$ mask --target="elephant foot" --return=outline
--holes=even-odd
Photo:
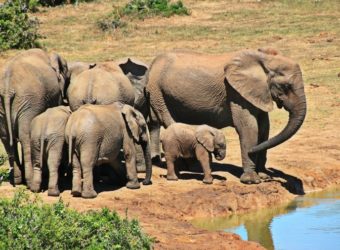
[[[40,191],[40,185],[34,184],[32,184],[29,188],[32,192],[36,193]]]
[[[172,175],[167,175],[167,180],[170,181],[178,181],[178,177],[174,174]]]
[[[151,185],[152,183],[152,181],[150,180],[145,180],[141,183],[143,183],[143,185]]]
[[[259,172],[258,174],[261,180],[265,181],[270,180],[273,178],[265,172]]]
[[[17,185],[22,184],[22,177],[20,176],[15,176],[14,179],[14,184]]]
[[[247,172],[243,173],[241,177],[240,176],[240,181],[245,184],[257,184],[261,183],[261,179],[260,178],[257,174],[257,173],[253,171],[251,172]]]
[[[48,189],[48,196],[52,196],[57,197],[61,194],[60,193],[59,189],[53,188],[55,189]]]
[[[92,198],[96,198],[97,196],[97,192],[93,190],[88,190],[90,191],[84,191],[81,193],[81,197],[84,198],[88,199]]]
[[[130,189],[139,189],[140,187],[140,182],[139,184],[138,180],[135,180],[127,182],[126,187]]]
[[[213,177],[211,176],[207,176],[209,177],[205,177],[203,180],[203,183],[206,184],[212,184],[213,182]]]

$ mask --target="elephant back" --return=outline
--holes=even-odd
[[[78,109],[81,105],[86,104],[110,104],[117,101],[133,105],[134,101],[134,91],[133,87],[127,77],[123,74],[121,70],[113,72],[110,72],[103,68],[98,67],[83,72],[73,79],[72,80],[67,93],[71,110],[74,111]]]

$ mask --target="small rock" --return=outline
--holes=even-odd
[[[330,38],[326,39],[326,42],[331,42],[335,39],[333,38]]]

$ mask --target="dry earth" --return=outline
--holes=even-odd
[[[236,50],[242,48],[256,48],[266,46],[277,48],[284,54],[298,61],[303,69],[308,106],[308,112],[305,123],[293,138],[281,145],[269,150],[267,167],[272,171],[273,180],[257,185],[244,185],[239,182],[241,172],[239,143],[235,131],[229,128],[224,130],[228,141],[227,157],[223,162],[215,163],[213,167],[215,180],[212,185],[201,184],[202,176],[198,168],[193,172],[183,172],[179,182],[168,182],[164,177],[166,169],[154,165],[153,185],[134,190],[98,185],[101,191],[95,200],[87,200],[71,197],[69,189],[63,191],[61,197],[74,208],[81,211],[106,207],[116,210],[124,216],[127,208],[129,218],[139,218],[145,231],[156,239],[155,249],[261,249],[260,244],[243,241],[235,234],[219,232],[211,232],[193,227],[189,221],[196,217],[208,217],[240,213],[281,204],[304,192],[316,191],[340,184],[340,79],[338,75],[340,71],[340,24],[340,14],[338,1],[329,1],[333,6],[323,2],[301,6],[288,1],[184,1],[192,10],[192,15],[188,17],[156,18],[137,22],[133,27],[110,34],[103,34],[94,29],[94,20],[113,5],[110,1],[104,0],[93,3],[47,9],[37,14],[42,22],[41,29],[46,38],[42,41],[48,49],[57,51],[70,60],[101,61],[126,56],[133,55],[149,62],[157,54],[173,48],[183,48],[213,53]],[[270,114],[271,122],[271,135],[276,134],[286,124],[287,116],[285,111],[277,110]],[[0,187],[0,197],[11,197],[15,189],[6,183]],[[48,197],[45,191],[41,196],[45,202],[56,202],[57,198]],[[10,51],[1,55],[0,63],[18,51]]]

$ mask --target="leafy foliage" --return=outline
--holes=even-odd
[[[97,25],[101,30],[106,31],[114,30],[120,27],[123,27],[127,25],[127,23],[121,19],[132,19],[136,18],[143,19],[150,17],[156,16],[160,16],[169,17],[173,15],[190,15],[190,11],[183,5],[182,1],[178,1],[171,4],[169,0],[132,0],[123,7],[114,7],[114,11],[113,11],[106,16],[98,20]]]
[[[36,47],[40,47],[36,40],[41,37],[38,32],[38,19],[29,18],[26,12],[28,8],[23,0],[9,0],[0,7],[0,50],[5,50],[13,48],[16,49],[26,49]]]
[[[167,17],[174,15],[189,15],[190,13],[188,9],[183,5],[182,1],[178,1],[170,4],[169,0],[132,0],[123,7],[122,12],[124,15],[135,16],[142,19],[148,17],[150,17],[159,15]]]
[[[69,208],[60,200],[56,203],[52,205],[47,205],[42,203],[37,196],[33,198],[29,196],[27,192],[22,189],[17,192],[12,200],[0,199],[0,219],[1,223],[0,232],[0,249],[151,249],[152,240],[142,232],[138,222],[135,220],[121,219],[116,212],[113,212],[105,208],[100,211],[91,211],[84,213],[80,213]]]
[[[9,170],[8,166],[3,166],[4,164],[7,160],[7,156],[5,155],[0,155],[0,185],[1,183],[1,182],[5,181],[9,181],[10,174],[10,170]]]

